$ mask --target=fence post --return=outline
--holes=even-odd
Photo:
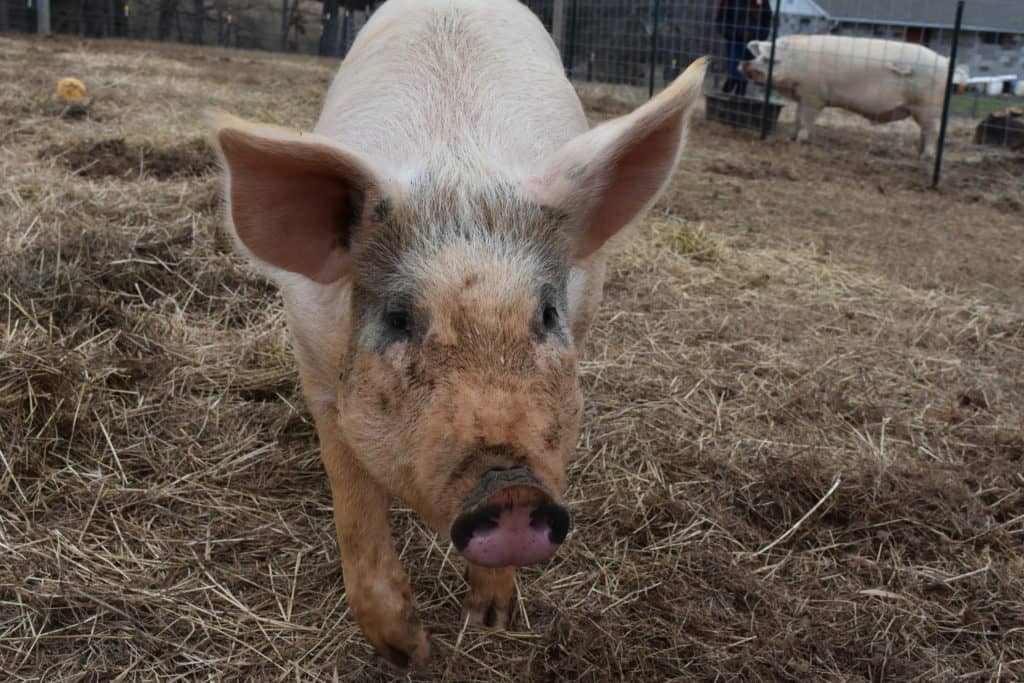
[[[781,0],[776,0],[774,13],[772,19],[771,44],[767,78],[765,85],[765,92],[762,110],[761,131],[761,139],[764,140],[767,138],[771,114],[770,111],[770,100],[772,92],[773,77],[773,73],[776,51],[776,44],[780,20],[781,8]]]
[[[952,88],[956,65],[956,61],[963,14],[965,4],[964,0],[959,0],[956,11],[947,78],[945,85],[944,101],[939,136],[937,142],[935,163],[931,188],[937,189],[941,176],[941,170],[949,113],[950,104],[952,96]]]
[[[560,53],[564,50],[566,35],[566,23],[565,0],[553,0],[551,34],[554,42]]]
[[[50,0],[37,0],[37,32],[40,34],[49,35],[51,32]]]
[[[653,97],[654,91],[655,69],[658,34],[659,7],[660,1],[654,0],[653,5],[651,23],[652,28],[651,37],[649,61],[648,98]]]
[[[355,20],[355,12],[347,9],[339,7],[339,11],[342,13],[338,41],[338,52],[337,56],[344,60],[349,49],[349,41],[348,39],[350,27],[350,23]]]
[[[577,28],[577,18],[578,0],[570,0],[569,19],[569,24],[567,32],[566,48],[563,52],[563,61],[567,75],[571,79],[573,74],[574,60],[574,55],[576,46]]]

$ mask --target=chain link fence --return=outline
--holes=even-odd
[[[916,116],[925,143],[941,153],[942,143],[933,139],[947,119],[933,110],[947,104],[951,115],[982,120],[975,142],[1024,147],[1024,15],[1019,0],[969,0],[960,30],[955,29],[958,0],[523,0],[543,22],[562,52],[566,72],[574,81],[631,91],[634,99],[656,93],[701,54],[714,57],[705,86],[707,117],[737,127],[774,132],[782,115],[784,132],[806,135],[819,123],[818,109],[835,104],[872,122],[884,123],[927,105],[928,115]],[[40,30],[40,1],[48,5],[50,32],[90,37],[155,40],[344,57],[355,36],[378,3],[355,0],[0,0],[0,32],[35,32]],[[886,91],[901,82],[913,84],[915,102],[901,102]],[[955,43],[960,47],[952,70],[947,62]],[[829,110],[826,121],[850,119]],[[756,54],[747,47],[754,40]],[[816,87],[819,96],[807,96]]]

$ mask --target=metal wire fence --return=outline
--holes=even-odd
[[[942,155],[936,140],[946,104],[953,115],[990,119],[991,125],[977,141],[988,144],[1024,145],[1024,118],[1011,109],[1024,103],[1024,18],[1017,0],[970,0],[961,30],[955,29],[957,0],[614,0],[523,0],[543,21],[562,53],[566,72],[573,80],[623,88],[650,95],[666,85],[699,55],[714,57],[705,86],[707,117],[735,126],[775,131],[782,109],[790,134],[812,135],[820,109],[835,106],[880,124],[911,113],[921,132],[919,144]],[[41,2],[49,8],[49,31],[92,37],[116,37],[299,52],[342,57],[378,2],[365,0],[0,0],[0,31],[39,31]],[[956,42],[960,51],[951,70],[948,59]]]
[[[828,124],[852,128],[858,138],[886,146],[890,138],[863,131],[863,123],[881,124],[908,119],[895,130],[914,133],[920,155],[935,158],[934,181],[937,185],[948,115],[986,119],[980,123],[974,142],[1024,148],[1024,36],[1024,15],[1017,0],[971,0],[960,22],[956,0],[663,0],[525,0],[550,30],[563,55],[567,73],[577,82],[592,82],[646,90],[649,96],[672,80],[693,59],[706,53],[714,58],[705,83],[706,117],[737,127],[760,129],[763,136],[775,129],[785,108],[785,132],[804,140],[813,135],[822,110],[828,108]]]
[[[372,10],[372,3],[335,0],[316,2],[309,0],[46,0],[0,0],[0,32],[42,32],[100,38],[120,38],[161,41],[250,49],[284,51],[342,57]],[[47,7],[49,31],[41,30],[40,14]]]

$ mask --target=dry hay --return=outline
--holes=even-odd
[[[727,129],[698,123],[683,167],[666,196],[612,264],[606,301],[583,367],[588,411],[568,494],[577,530],[551,565],[521,572],[515,631],[495,634],[463,628],[458,614],[464,587],[455,556],[403,509],[395,512],[396,539],[434,643],[432,669],[416,680],[1015,680],[1024,674],[1024,319],[1021,308],[1021,219],[1000,202],[1020,191],[995,175],[977,197],[966,179],[974,172],[968,149],[950,170],[951,188],[930,194],[917,177],[872,164],[859,146],[762,144]],[[277,295],[226,248],[217,231],[217,179],[203,166],[194,174],[77,174],[42,149],[70,150],[119,138],[163,153],[200,134],[197,112],[208,103],[277,122],[310,123],[332,66],[324,62],[232,53],[230,68],[212,51],[112,43],[0,39],[0,119],[11,123],[0,151],[0,618],[0,667],[11,680],[388,680],[392,675],[374,657],[349,615],[338,567],[327,485],[319,464],[313,427],[301,404]],[[35,100],[71,62],[95,88],[98,118],[58,119]],[[247,60],[253,60],[267,87],[244,84]]]

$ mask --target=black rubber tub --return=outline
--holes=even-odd
[[[742,128],[761,129],[765,107],[763,99],[717,93],[706,93],[706,112],[705,116],[707,120],[720,122],[735,127]],[[768,133],[773,132],[776,128],[781,110],[783,105],[772,102],[768,104]]]

